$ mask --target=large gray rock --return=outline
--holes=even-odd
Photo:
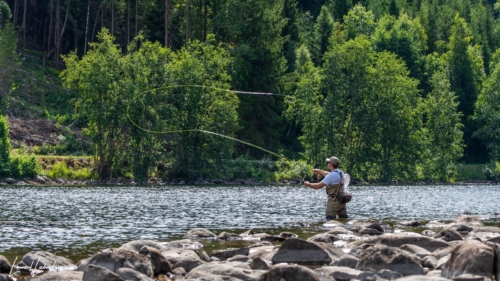
[[[113,272],[107,269],[100,266],[92,265],[88,265],[83,272],[83,276],[82,281],[124,281],[123,279]]]
[[[336,236],[337,235],[326,233],[320,233],[308,238],[307,241],[318,242],[328,243],[332,243],[340,239]]]
[[[69,281],[67,280],[75,281],[79,281],[83,280],[83,278],[84,272],[78,271],[63,271],[59,272],[49,272],[34,276],[34,277],[27,278],[26,281]]]
[[[375,244],[381,244],[392,247],[400,247],[401,245],[408,244],[416,245],[427,250],[431,252],[435,251],[437,249],[450,246],[450,244],[444,241],[420,235],[393,234],[384,234],[377,237],[373,240],[370,241]]]
[[[387,223],[374,219],[357,219],[359,220],[355,220],[349,221],[345,227],[350,230],[354,232],[358,232],[362,227],[374,229],[382,233],[383,233],[387,231],[391,231],[393,229]]]
[[[187,238],[198,239],[202,238],[207,239],[216,239],[217,237],[218,236],[214,233],[206,229],[202,228],[195,228],[188,231],[185,236]]]
[[[208,263],[199,266],[195,268],[188,273],[186,277],[187,280],[194,280],[209,277],[211,277],[207,280],[257,280],[262,275],[264,271],[256,271],[249,269],[234,266],[234,263]]]
[[[486,245],[490,246],[494,252],[494,257],[495,255],[494,261],[493,274],[495,278],[495,280],[500,280],[500,244],[490,242],[486,242]]]
[[[249,257],[250,258],[254,259],[259,258],[265,261],[271,261],[274,255],[278,252],[279,248],[280,247],[270,246],[262,246],[260,247],[250,248]]]
[[[11,270],[11,266],[9,262],[4,256],[0,255],[0,275],[1,273],[5,273],[9,274]]]
[[[421,258],[431,255],[432,253],[425,249],[419,246],[410,244],[405,244],[400,246],[400,249],[407,251]]]
[[[397,281],[449,281],[450,279],[445,278],[441,277],[431,276],[417,275],[413,275],[415,276],[408,276],[395,279]]]
[[[353,233],[347,229],[346,228],[337,226],[338,227],[335,227],[328,231],[327,233],[336,235],[341,234],[348,234]]]
[[[159,243],[155,241],[149,240],[135,240],[127,243],[118,248],[121,249],[128,250],[130,251],[139,252],[142,247],[147,246],[151,248],[154,248],[161,251],[162,250],[168,247]]]
[[[144,274],[150,277],[154,277],[154,275],[151,262],[148,258],[144,256],[134,252],[122,249],[113,249],[100,252],[89,258],[81,261],[78,267],[77,271],[84,271],[88,266],[93,265],[104,268],[116,274],[119,268],[130,268],[134,270]],[[95,268],[90,272],[98,272]]]
[[[351,255],[346,254],[342,256],[337,260],[331,263],[332,266],[337,266],[344,267],[355,268],[358,262],[358,258],[355,257]]]
[[[182,260],[188,259],[189,260],[199,260],[201,263],[202,261],[197,252],[191,249],[173,248],[167,248],[169,249],[162,250],[161,253],[170,263],[172,265],[173,265]]]
[[[201,265],[205,264],[206,263],[198,258],[196,258],[191,256],[187,256],[185,257],[174,264],[173,265],[173,269],[179,268],[180,267],[184,268],[187,272],[189,272],[195,268]]]
[[[24,274],[30,274],[24,268],[39,269],[37,270],[49,271],[50,269],[55,270],[63,271],[64,270],[74,270],[76,267],[71,260],[67,259],[68,258],[58,256],[46,251],[31,251],[23,256],[20,263],[18,265],[19,268],[23,268],[20,271]]]
[[[225,260],[234,256],[238,255],[242,255],[247,256],[249,253],[249,248],[245,247],[243,248],[239,248],[220,250],[216,250],[212,251],[211,256],[219,258],[221,260]]]
[[[473,241],[467,241],[455,247],[451,253],[451,255],[447,262],[442,266],[442,277],[451,279],[459,276],[463,274],[470,274],[483,276],[489,278],[492,276],[494,268],[494,252],[492,248],[480,242],[471,240]]]
[[[463,239],[460,233],[456,230],[452,228],[447,228],[442,230],[433,238],[441,239],[448,242],[450,241],[463,240]]]
[[[484,226],[483,222],[481,221],[481,217],[478,216],[462,215],[453,220],[455,221],[451,223],[447,226],[462,225],[464,225],[470,227],[480,227]]]
[[[143,246],[139,252],[142,255],[148,257],[151,263],[153,271],[153,276],[157,276],[161,274],[165,275],[172,272],[172,266],[168,260],[162,255],[160,251],[155,248],[147,246]]]
[[[394,247],[390,247],[383,245],[376,245],[373,247],[369,248],[362,253],[357,264],[356,269],[361,270],[373,270],[378,271],[384,269],[395,271],[400,273],[404,276],[424,274],[424,270],[418,257],[407,252]]]
[[[116,274],[124,280],[129,281],[155,281],[155,279],[149,277],[141,273],[129,268],[119,268]]]
[[[345,253],[341,249],[325,243],[305,241],[300,239],[292,238],[285,241],[281,246],[277,252],[272,258],[273,263],[286,263],[309,264],[330,264],[332,261],[337,259]]]
[[[347,267],[335,266],[324,266],[320,269],[326,275],[333,277],[336,280],[350,280],[364,272],[362,271]]]
[[[262,275],[258,281],[280,281],[284,280],[289,281],[320,281],[319,277],[310,269],[304,266],[296,265],[277,265]]]
[[[0,274],[0,281],[15,281],[15,279],[10,276],[11,275],[5,274]]]

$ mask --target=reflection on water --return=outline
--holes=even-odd
[[[323,226],[325,195],[324,190],[317,191],[299,186],[168,186],[164,187],[0,187],[0,255],[6,256],[12,263],[16,256],[20,257],[30,250],[47,250],[75,261],[105,248],[118,246],[132,240],[145,239],[164,241],[179,239],[190,229],[199,227],[206,228],[217,234],[223,231],[238,233],[251,229],[270,234],[278,234],[283,231],[295,232],[303,239],[325,230]],[[500,186],[351,186],[350,191],[354,198],[348,206],[349,219],[374,218],[390,222],[405,220],[451,220],[465,212],[484,216],[488,224],[499,224],[499,219],[493,213],[499,212]],[[215,241],[202,241],[206,250],[217,248],[220,243]]]

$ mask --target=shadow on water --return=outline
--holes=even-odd
[[[191,228],[205,228],[217,234],[224,231],[238,234],[251,229],[256,233],[264,232],[271,235],[278,235],[282,232],[291,232],[304,239],[327,230],[323,225],[324,215],[325,193],[300,186],[212,186],[108,187],[0,187],[0,254],[12,262],[31,250],[44,250],[69,258],[76,262],[106,248],[117,247],[132,240],[147,239],[163,242],[182,239],[185,233]],[[500,186],[463,185],[457,186],[352,186],[353,201],[348,205],[349,219],[375,218],[393,225],[396,221],[415,220],[423,223],[433,220],[451,221],[464,212],[482,216],[486,225],[500,226],[500,217],[493,215],[499,211]],[[212,250],[245,246],[258,242],[241,240],[224,242],[211,240],[202,240],[203,250],[210,254]],[[421,228],[408,230],[422,232]]]

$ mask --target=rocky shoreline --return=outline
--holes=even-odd
[[[0,255],[0,280],[29,280],[33,281],[70,280],[98,281],[103,280],[139,280],[143,281],[162,280],[235,281],[308,281],[365,280],[500,280],[500,227],[484,226],[479,217],[463,215],[448,224],[438,221],[432,221],[422,226],[418,221],[397,222],[394,227],[374,219],[351,220],[346,223],[331,220],[323,225],[329,230],[304,240],[287,231],[274,236],[264,233],[255,233],[251,230],[239,234],[224,232],[216,234],[206,229],[192,229],[187,232],[183,240],[160,242],[148,240],[138,240],[127,243],[118,248],[103,250],[75,264],[68,259],[43,251],[33,251],[26,254],[18,264],[12,265]],[[207,255],[199,239],[256,241],[251,246],[216,250]],[[420,234],[411,230],[416,226],[427,229]]]

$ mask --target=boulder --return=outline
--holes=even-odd
[[[461,234],[466,234],[472,231],[473,229],[473,228],[466,225],[457,224],[447,228],[449,229],[453,229],[457,231]]]
[[[160,251],[155,248],[154,248],[147,246],[143,246],[139,252],[140,254],[145,256],[148,257],[151,263],[153,271],[153,276],[157,276],[161,274],[165,275],[168,273],[172,272],[172,267],[169,261],[162,255]]]
[[[41,274],[31,278],[27,278],[26,281],[62,281],[73,280],[71,281],[83,280],[83,278],[84,272],[78,271],[61,271],[59,272],[49,272]],[[2,280],[1,277],[0,280]]]
[[[154,277],[152,265],[150,260],[146,257],[137,253],[130,251],[122,249],[113,249],[109,250],[102,251],[87,259],[81,261],[78,266],[77,271],[84,271],[88,266],[93,265],[104,268],[114,273],[116,273],[119,268],[129,268],[133,269],[150,277]],[[93,275],[95,271],[96,272],[101,272],[94,268],[91,272]]]
[[[28,268],[46,271],[49,271],[51,268],[53,271],[74,270],[76,267],[72,261],[64,257],[57,256],[49,252],[43,251],[31,251],[23,256],[23,257],[18,265],[21,268]],[[26,270],[20,269],[21,273],[26,274],[30,274]]]
[[[337,260],[331,263],[332,266],[347,267],[351,268],[355,268],[358,262],[358,258],[355,257],[351,255],[346,254],[342,256]]]
[[[350,280],[363,273],[363,271],[357,270],[352,268],[339,266],[323,266],[320,270],[326,275],[333,277],[336,280]]]
[[[234,240],[239,239],[239,235],[234,233],[222,232],[217,236],[217,239],[222,240]]]
[[[369,248],[362,253],[357,264],[356,269],[361,270],[369,270],[369,269],[377,271],[384,269],[392,270],[400,273],[404,276],[424,274],[424,270],[418,257],[407,252],[394,247],[390,247],[383,245],[376,245],[370,248]]]
[[[340,239],[336,236],[337,235],[326,233],[320,233],[308,238],[307,241],[318,242],[328,243],[332,243]]]
[[[449,246],[451,247],[446,247],[438,249],[433,252],[432,251],[432,255],[436,257],[438,260],[450,254],[454,248],[454,247]]]
[[[397,281],[448,281],[451,280],[446,278],[434,276],[427,276],[421,275],[423,276],[415,275],[413,276],[408,276],[395,279]]]
[[[452,228],[447,228],[442,230],[433,238],[442,239],[447,242],[452,241],[459,240],[463,240],[463,239],[460,233],[456,230]]]
[[[464,274],[459,276],[458,276],[452,279],[454,281],[491,281],[491,279],[490,278],[486,278],[483,276],[476,275],[470,274]]]
[[[202,228],[195,228],[188,231],[185,236],[186,238],[195,239],[216,239],[217,237],[217,235],[210,231],[206,229]]]
[[[219,258],[221,260],[225,260],[234,256],[238,255],[242,255],[247,256],[249,253],[249,248],[245,247],[241,248],[237,248],[221,250],[216,250],[212,251],[211,256]]]
[[[250,265],[250,269],[251,268],[254,270],[269,270],[269,267],[267,263],[261,259],[259,258],[254,258],[256,259],[252,259],[249,265]]]
[[[46,184],[47,182],[44,178],[38,175],[33,178],[33,179],[36,183],[41,184]]]
[[[177,248],[181,248],[198,249],[203,248],[203,245],[200,243],[196,241],[189,239],[183,239],[179,240],[176,240],[170,241],[166,243],[166,246],[171,247]]]
[[[272,268],[268,271],[263,274],[258,281],[279,281],[283,280],[290,281],[320,281],[319,277],[310,269],[304,266],[298,265],[277,265]]]
[[[492,276],[494,269],[494,252],[492,248],[480,242],[472,240],[473,241],[467,241],[455,247],[452,251],[449,260],[442,266],[442,277],[451,279],[459,276],[463,274],[470,274],[483,276],[489,278]]]
[[[155,281],[155,279],[151,278],[148,276],[129,268],[119,268],[116,274],[124,280],[129,281]]]
[[[378,230],[379,232],[383,233],[387,231],[392,231],[392,228],[387,223],[374,219],[360,219],[356,220],[353,220],[348,222],[346,228],[354,232],[358,232],[361,227],[369,228]]]
[[[458,217],[452,222],[448,226],[460,225],[464,225],[470,227],[480,227],[484,226],[483,222],[481,221],[482,217],[478,216],[462,215]]]
[[[252,261],[251,260],[248,256],[244,255],[236,255],[227,259],[227,262],[240,262],[244,263]]]
[[[437,249],[450,246],[450,244],[444,241],[420,235],[395,234],[384,234],[377,237],[373,242],[377,244],[381,244],[392,247],[400,247],[401,245],[408,244],[416,245],[425,249],[431,252],[435,251]]]
[[[9,275],[7,274],[0,274],[0,281],[15,281],[15,279]]]
[[[286,238],[297,238],[298,236],[299,235],[289,232],[282,232],[278,235],[281,237]]]
[[[333,228],[326,233],[331,234],[337,235],[340,234],[352,234],[352,232],[343,227],[335,227]]]
[[[420,223],[417,221],[399,221],[401,222],[396,222],[395,225],[401,227],[416,227],[420,226]]]
[[[259,258],[265,261],[271,261],[274,255],[278,252],[279,248],[280,247],[270,246],[260,246],[262,247],[251,248],[248,257],[254,259]]]
[[[407,251],[419,257],[420,258],[431,255],[432,253],[425,249],[419,246],[410,244],[404,244],[400,246],[400,249]]]
[[[131,251],[138,252],[145,246],[147,246],[151,248],[154,248],[161,251],[162,250],[168,247],[155,241],[149,240],[135,240],[127,243],[117,249],[121,249]]]
[[[184,257],[173,264],[173,269],[181,267],[183,268],[188,272],[189,272],[193,269],[201,265],[206,264],[198,257],[190,256],[186,256]]]
[[[494,252],[495,257],[494,261],[493,274],[495,278],[495,280],[500,280],[500,244],[490,242],[486,242],[486,245],[490,246]]]
[[[272,258],[273,263],[286,263],[309,264],[330,264],[334,260],[345,254],[341,249],[325,243],[305,241],[300,239],[292,238],[285,241],[281,246],[277,252]]]
[[[259,278],[263,273],[263,271],[254,271],[252,270],[234,266],[234,264],[230,263],[208,263],[199,266],[190,271],[186,276],[186,280],[191,280],[199,278],[205,280],[208,275],[209,279],[207,280],[255,280]]]
[[[443,222],[444,221],[438,220],[434,220],[436,221],[430,221],[424,226],[427,228],[432,228],[430,229],[439,228],[446,228],[448,225]]]
[[[380,235],[384,233],[384,232],[379,230],[376,228],[372,228],[361,226],[357,231],[359,235]],[[377,226],[379,226],[378,224]]]
[[[435,256],[430,255],[422,258],[422,264],[424,267],[431,268],[435,268],[437,265],[438,261]]]
[[[203,262],[197,253],[197,252],[191,249],[173,248],[167,248],[169,249],[162,250],[161,253],[170,263],[172,265],[176,264],[178,262],[186,259],[189,260],[197,260],[201,262]]]
[[[113,272],[103,267],[90,264],[92,265],[87,266],[83,272],[83,276],[82,281],[124,281],[124,279],[123,279]]]
[[[1,273],[5,273],[9,274],[11,270],[11,265],[7,259],[4,256],[0,255],[0,275]]]

